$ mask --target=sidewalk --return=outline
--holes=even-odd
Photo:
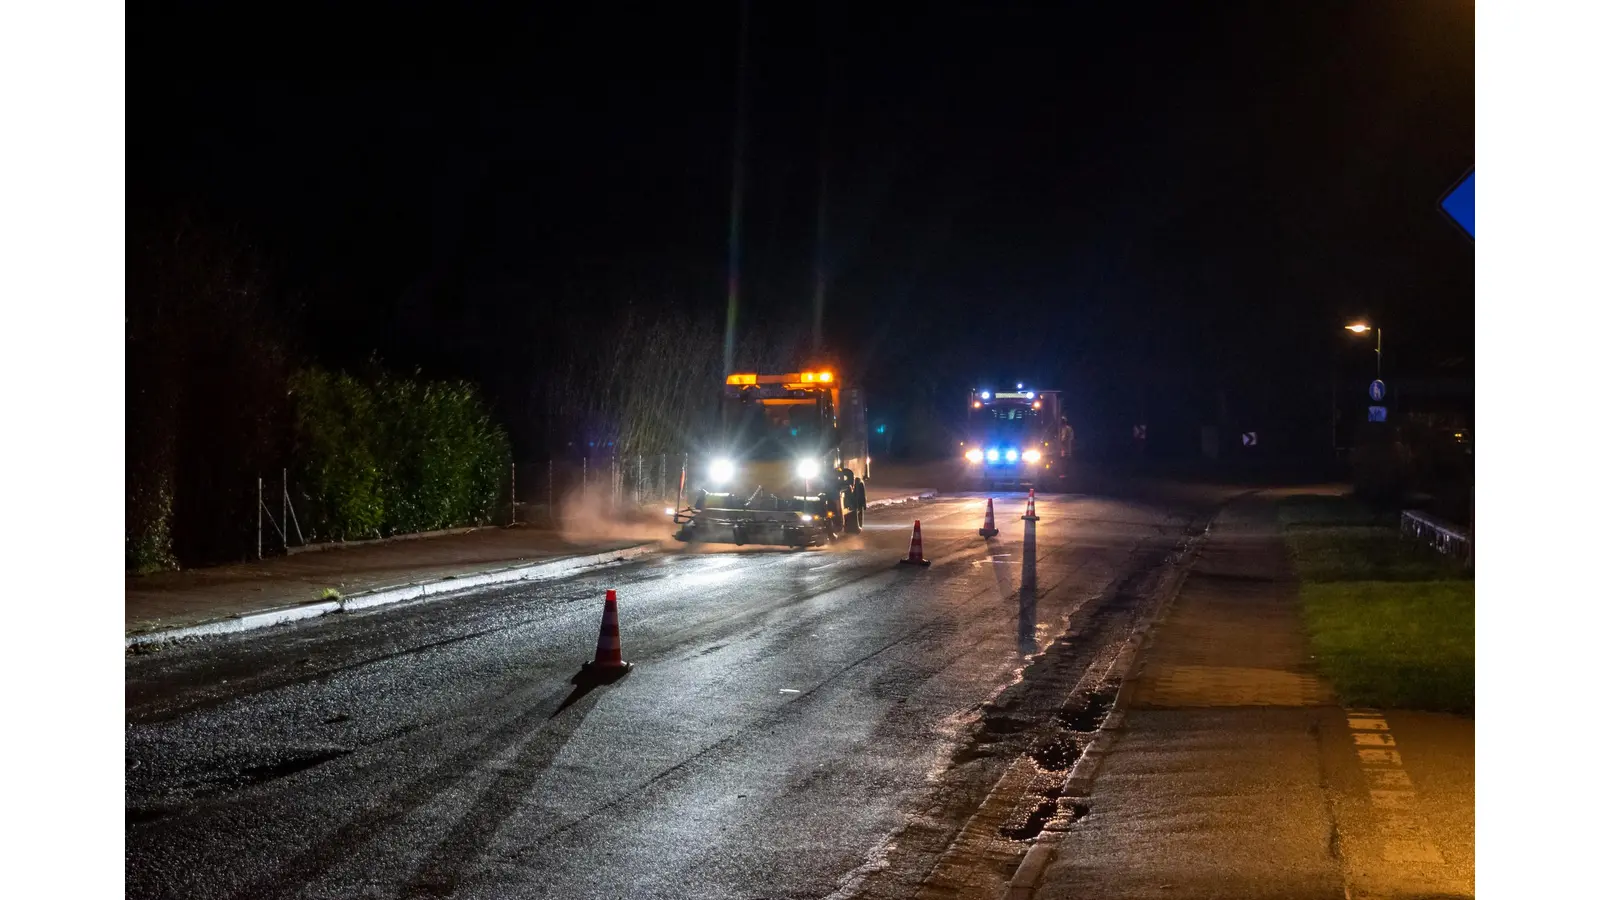
[[[567,539],[556,531],[526,528],[486,528],[465,533],[268,558],[260,561],[141,576],[125,576],[125,635],[181,627],[322,599],[324,590],[331,589],[345,595],[465,575],[505,567],[620,550],[646,542],[638,538]]]
[[[1213,898],[1472,897],[1473,888],[1473,721],[1451,715],[1343,710],[1314,666],[1301,623],[1297,587],[1270,498],[1252,496],[1224,511],[1177,599],[1154,631],[1138,673],[1125,689],[1129,699],[1124,724],[1094,780],[1087,815],[1064,834],[1034,896],[1044,898]]]
[[[439,582],[540,563],[583,562],[585,558],[659,546],[672,546],[670,525],[664,515],[660,524],[607,523],[592,518],[571,534],[542,528],[486,528],[460,533],[322,550],[243,563],[142,576],[125,575],[125,637],[215,623],[289,607],[315,606],[329,589],[343,596]],[[904,502],[935,494],[932,488],[877,486],[869,497],[869,508]]]

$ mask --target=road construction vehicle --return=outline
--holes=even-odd
[[[1073,434],[1063,415],[1060,391],[1031,389],[1019,383],[1015,392],[976,388],[970,392],[967,406],[968,422],[965,439],[961,442],[966,481],[973,489],[990,489],[1005,486],[1051,490],[1060,487],[1072,454]]]
[[[680,479],[679,500],[672,516],[678,541],[814,547],[860,530],[864,516],[868,470],[864,400],[859,389],[843,387],[832,368],[783,374],[736,373],[727,376],[719,401],[717,431],[705,450],[687,458]]]

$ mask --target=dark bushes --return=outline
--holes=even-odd
[[[349,540],[488,523],[496,517],[509,469],[510,451],[505,432],[491,421],[485,405],[471,386],[458,382],[427,382],[382,374],[367,380],[310,368],[296,374],[291,381],[294,416],[294,462],[291,488],[307,540]]]

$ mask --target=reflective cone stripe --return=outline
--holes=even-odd
[[[920,521],[915,519],[908,556],[900,562],[910,564],[928,565],[929,561],[923,557],[922,541],[920,527]]]
[[[995,521],[992,497],[987,502],[984,523],[979,532],[980,536],[989,537],[999,534]]]
[[[604,610],[593,666],[603,668],[620,668],[626,666],[622,658],[616,591],[607,589]]]

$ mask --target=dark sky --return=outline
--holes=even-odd
[[[750,24],[742,321],[809,331],[821,202],[828,341],[884,395],[930,389],[956,403],[977,380],[1021,378],[1067,390],[1070,407],[1110,428],[1145,406],[1209,404],[1219,388],[1251,416],[1293,419],[1288,410],[1326,409],[1330,366],[1357,369],[1370,361],[1339,327],[1347,316],[1369,315],[1385,326],[1385,366],[1396,374],[1471,371],[1472,248],[1435,210],[1436,199],[1473,161],[1473,8],[1465,2],[945,5],[940,4],[754,4]],[[270,6],[149,10],[130,18],[129,179],[133,214],[183,200],[241,223],[269,253],[274,278],[308,297],[307,341],[324,358],[361,357],[371,350],[516,392],[515,355],[536,351],[538,323],[564,303],[600,311],[624,302],[724,309],[740,7],[723,4],[529,4],[515,18],[435,8],[337,19]]]

